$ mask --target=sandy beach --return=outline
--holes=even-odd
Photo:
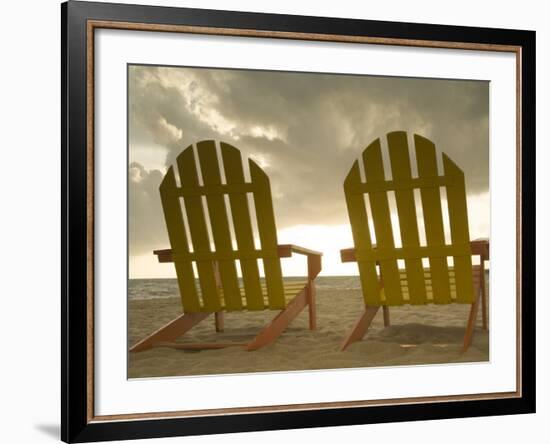
[[[219,374],[340,368],[487,361],[489,357],[489,333],[481,329],[481,317],[479,315],[472,345],[466,353],[461,353],[462,340],[470,306],[463,304],[391,307],[391,326],[384,328],[381,310],[377,315],[364,339],[351,345],[346,351],[339,351],[339,346],[364,306],[360,289],[333,289],[318,285],[317,304],[318,328],[314,331],[309,330],[307,310],[303,311],[275,343],[256,351],[248,352],[239,347],[202,351],[180,350],[161,347],[129,355],[128,378]],[[253,338],[262,327],[276,315],[275,311],[257,312],[234,312],[225,314],[225,332],[215,333],[213,316],[204,320],[178,341],[185,342],[245,342]],[[179,299],[173,288],[163,297],[140,299],[130,298],[128,302],[128,334],[129,346],[182,313]]]

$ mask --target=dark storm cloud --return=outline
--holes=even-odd
[[[129,167],[129,218],[128,222],[130,255],[135,255],[147,253],[151,253],[153,249],[159,249],[167,245],[167,238],[164,226],[163,214],[159,196],[158,188],[164,174],[157,170],[147,171],[139,164],[135,163],[131,163]]]
[[[203,139],[223,140],[233,144],[262,164],[271,181],[278,227],[282,228],[298,224],[339,224],[347,222],[342,186],[343,180],[353,162],[371,141],[391,131],[402,130],[423,135],[433,140],[439,150],[445,150],[464,171],[469,195],[488,191],[488,83],[483,82],[334,75],[175,68],[133,67],[130,71],[130,146],[157,146],[166,149],[166,165],[171,164],[179,152],[190,144]],[[147,165],[136,165],[139,175],[130,184],[130,212],[131,248],[135,255],[150,249],[158,231],[165,237],[164,224],[158,202],[158,185],[162,177],[159,171],[149,172]]]

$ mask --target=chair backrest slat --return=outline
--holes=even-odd
[[[373,220],[376,239],[376,249],[395,249],[387,192],[380,192],[376,191],[368,194]],[[384,294],[387,303],[391,305],[398,305],[403,303],[398,267],[395,259],[379,260],[381,273],[384,283]],[[380,142],[377,138],[363,153],[363,158],[366,180],[367,183],[384,181],[385,177]]]
[[[420,190],[426,235],[427,247],[445,245],[444,229],[442,215],[441,197],[439,187],[420,188]],[[431,272],[432,290],[435,303],[451,303],[451,296],[447,261],[447,257],[434,256],[430,256],[429,261]],[[418,170],[419,177],[433,177],[438,175],[436,153],[434,144],[427,139],[415,134],[414,138]]]
[[[243,193],[230,193],[229,198],[238,250],[242,253],[250,251],[251,253],[255,248],[250,213],[247,196]],[[247,308],[251,310],[259,310],[265,308],[263,299],[261,289],[258,265],[256,259],[244,258],[240,260],[242,276]],[[225,143],[221,143],[221,151],[225,174],[227,183],[231,185],[238,184],[245,184],[245,179],[240,151],[234,147]]]
[[[189,246],[181,211],[181,206],[178,198],[174,198],[172,191],[176,186],[173,167],[170,167],[167,172],[159,188],[165,220],[172,222],[166,225],[170,242],[174,254],[189,254]],[[183,306],[191,311],[199,311],[201,307],[201,303],[196,289],[194,272],[190,261],[180,261],[175,263],[176,270],[181,297]]]
[[[249,165],[251,180],[254,189],[253,194],[253,198],[256,211],[257,222],[262,251],[263,249],[266,254],[263,260],[265,277],[267,289],[269,296],[269,309],[275,309],[284,308],[285,304],[281,265],[277,252],[277,237],[270,185],[268,177],[260,167],[251,159],[249,159]]]
[[[462,251],[457,251],[457,254],[453,257],[456,287],[457,302],[461,302],[468,303],[474,301],[474,289],[471,277],[472,267],[471,249],[469,247],[469,231],[466,200],[465,187],[454,186],[452,187],[447,187],[447,196],[450,224],[451,237],[453,244],[462,245]],[[443,163],[445,175],[455,177],[458,183],[464,183],[464,174],[452,160],[447,155],[443,154]]]
[[[412,248],[420,246],[416,209],[413,188],[407,188],[405,189],[395,188],[395,196],[402,244],[403,248]],[[390,161],[392,173],[392,179],[396,182],[406,182],[412,179],[411,167],[407,137],[405,132],[395,132],[388,134],[388,145]],[[408,284],[409,304],[425,304],[427,300],[427,296],[424,277],[424,272],[421,258],[415,258],[405,259],[405,267]]]
[[[190,195],[184,197],[186,213],[190,234],[192,239],[193,249],[195,253],[209,253],[211,250],[205,215],[201,196]],[[220,310],[220,299],[213,264],[211,260],[197,260],[196,264],[202,299],[202,304],[204,311],[216,311]],[[195,158],[192,146],[186,149],[178,156],[177,161],[181,186],[193,188],[198,186],[199,184]],[[167,220],[167,226],[171,222]],[[188,308],[184,304],[184,309]]]
[[[225,202],[223,194],[219,193],[210,193],[205,195],[207,204],[215,250],[218,253],[227,254],[232,252],[231,238]],[[238,310],[242,309],[242,305],[235,261],[230,259],[218,259],[217,265],[225,302],[225,305],[228,310]],[[197,144],[198,157],[204,185],[221,185],[221,181],[220,168],[217,156],[215,141],[202,141]]]
[[[362,184],[357,160],[353,165],[344,183],[345,194],[355,247],[355,255],[359,268],[364,298],[367,305],[388,305],[462,302],[473,303],[474,299],[471,252],[468,226],[464,174],[447,156],[443,155],[444,176],[438,175],[435,147],[432,142],[418,135],[414,135],[415,149],[419,177],[413,179],[406,132],[394,132],[387,135],[392,180],[385,180],[380,141],[376,140],[364,150],[362,158],[365,169],[366,182]],[[395,247],[387,193],[394,191],[402,247]],[[443,224],[441,186],[445,187],[448,204],[451,235],[451,244],[446,244]],[[420,246],[419,226],[414,193],[419,188],[426,236],[426,246]],[[384,292],[378,292],[376,262],[380,263]],[[372,211],[372,223],[367,214],[364,198],[366,193]],[[370,240],[369,223],[373,224],[376,237],[376,245]],[[447,257],[453,257],[453,268],[448,268]],[[428,269],[424,269],[422,258],[428,258]],[[404,269],[399,269],[398,259],[404,259]]]
[[[353,165],[344,182],[344,189],[348,213],[354,241],[357,252],[368,251],[372,251],[372,242],[369,229],[369,224],[363,194],[356,191],[361,186],[361,180],[358,161],[356,160]],[[365,304],[370,305],[380,305],[380,294],[375,259],[359,259],[357,260]]]
[[[277,236],[269,181],[266,175],[254,162],[250,161],[251,181],[246,183],[240,153],[237,149],[224,143],[220,144],[223,169],[227,183],[222,183],[221,167],[215,141],[203,141],[196,144],[198,156],[196,160],[192,144],[177,157],[177,163],[181,185],[177,187],[173,169],[169,169],[161,187],[161,196],[182,298],[184,312],[232,310],[261,310],[266,308],[281,309],[285,307],[284,289],[280,261],[277,248]],[[261,249],[255,249],[250,210],[246,193],[253,193]],[[268,302],[266,307],[257,260],[263,260]],[[236,261],[240,261],[245,299],[244,304],[238,278]],[[232,218],[236,241],[236,251],[232,243],[229,218]],[[201,293],[197,292],[193,267],[195,262]],[[225,195],[229,197],[230,215],[227,210]],[[186,210],[181,209],[180,201],[183,197]],[[199,167],[203,183],[199,183]],[[189,230],[189,240],[186,235],[186,224]],[[210,240],[208,226],[212,234]]]

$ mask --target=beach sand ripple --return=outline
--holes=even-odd
[[[489,361],[489,333],[481,329],[481,322],[479,318],[472,345],[466,353],[460,353],[469,307],[463,304],[394,307],[390,308],[391,326],[384,328],[381,312],[377,315],[364,339],[351,345],[344,351],[339,351],[340,344],[364,306],[360,290],[333,290],[320,288],[317,293],[318,330],[309,331],[307,310],[303,311],[274,344],[252,352],[236,347],[214,350],[179,350],[161,347],[129,355],[129,378],[221,374],[365,367]],[[178,342],[247,342],[276,315],[275,311],[225,313],[225,332],[215,333],[213,316],[198,324]],[[179,297],[153,299],[129,300],[129,346],[182,313]]]

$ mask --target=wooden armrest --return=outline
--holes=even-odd
[[[308,256],[322,256],[323,253],[312,250],[291,244],[287,244],[283,245],[279,245],[277,248],[278,256],[282,258],[283,257],[291,257],[293,253],[302,254]],[[154,250],[153,252],[157,257],[159,262],[162,263],[173,262],[172,249],[162,249],[160,250]]]
[[[307,256],[308,280],[312,282],[322,269],[322,265],[321,261],[322,253],[294,245],[290,244],[283,245],[278,245],[278,254],[280,258],[287,257],[291,257],[293,253],[301,254]]]
[[[348,262],[355,262],[357,261],[356,254],[356,249],[354,248],[346,248],[348,249],[344,249],[340,250],[341,260],[343,263]],[[372,244],[372,248],[375,249],[377,248],[377,244],[373,243],[375,244]]]
[[[322,256],[322,253],[292,244],[285,244],[283,245],[278,245],[278,253],[279,257],[291,257],[293,252],[294,253],[310,256]]]
[[[172,251],[171,249],[163,249],[161,250],[154,250],[153,252],[157,257],[159,262],[162,263],[173,262]]]
[[[321,259],[322,253],[294,245],[290,244],[278,245],[278,257],[290,257],[294,253],[302,254],[308,256],[308,279],[313,280],[321,270]],[[166,263],[174,261],[171,249],[164,249],[160,250],[154,250],[153,253],[157,256],[159,263]]]
[[[484,238],[482,239],[476,239],[470,242],[471,251],[473,255],[477,255],[481,256],[483,260],[489,260],[490,256],[489,240]]]
[[[347,248],[349,249],[344,249],[340,250],[341,261],[344,263],[347,262],[356,262],[356,259],[355,248]]]
[[[489,260],[489,243],[488,239],[477,239],[470,242],[471,252],[472,250],[472,255],[478,255],[482,257],[482,260]],[[355,248],[349,248],[340,250],[341,260],[343,263],[348,262],[356,262],[356,252]]]

